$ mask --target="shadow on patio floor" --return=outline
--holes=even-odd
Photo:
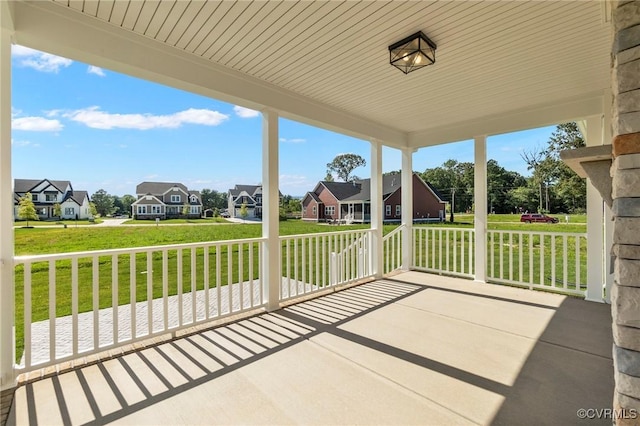
[[[18,387],[8,424],[83,424],[87,423],[162,424],[313,423],[528,424],[556,424],[577,423],[577,408],[610,408],[613,388],[609,307],[555,295],[547,295],[416,273],[406,273],[389,280],[376,281],[276,311],[246,319]]]

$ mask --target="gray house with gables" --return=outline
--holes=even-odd
[[[132,216],[137,219],[163,219],[183,217],[192,218],[199,218],[202,214],[202,199],[199,191],[190,190],[184,185],[180,183],[156,182],[143,182],[136,186],[137,199],[132,205]],[[185,209],[187,212],[186,216],[184,213]]]

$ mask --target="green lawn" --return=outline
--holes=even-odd
[[[69,227],[80,225],[95,225],[100,223],[103,221],[100,219],[95,219],[94,221],[84,220],[61,220],[53,221],[49,220],[43,221],[30,221],[16,220],[14,223],[14,227],[19,228],[27,227],[27,222],[29,227],[57,226],[63,228],[65,224]]]
[[[162,225],[175,224],[201,224],[224,223],[232,223],[221,217],[214,217],[212,218],[205,218],[183,219],[168,219],[160,220],[158,223]],[[125,225],[155,225],[157,224],[155,220],[141,220],[131,219],[124,222]]]

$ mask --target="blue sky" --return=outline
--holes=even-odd
[[[225,191],[237,184],[258,184],[261,179],[261,117],[254,111],[19,46],[13,46],[12,165],[14,178],[70,180],[76,190],[87,190],[91,194],[101,188],[114,195],[135,194],[135,186],[142,181],[180,182],[197,191],[206,188]],[[357,153],[369,162],[370,147],[368,142],[287,120],[280,119],[280,189],[282,193],[297,196],[311,190],[326,174],[326,165],[339,153]],[[489,137],[486,154],[507,169],[530,175],[519,153],[524,149],[545,145],[555,126]],[[473,161],[473,141],[464,142],[420,149],[413,156],[414,170],[420,171],[441,165],[445,160]],[[400,151],[386,147],[383,152],[383,170],[388,171],[401,169]],[[359,177],[369,177],[370,171],[368,166],[353,171]]]

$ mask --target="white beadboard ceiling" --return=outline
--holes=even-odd
[[[601,114],[610,82],[611,30],[602,1],[325,1],[50,0],[15,2],[12,9],[16,42],[201,93],[255,108],[273,108],[286,116],[363,137],[379,138],[393,146],[422,146],[485,134],[579,118],[586,114]],[[436,64],[406,75],[388,64],[388,45],[420,30],[437,43]],[[228,77],[245,82],[246,89],[222,82]],[[131,50],[131,59],[122,50],[135,45],[143,50]],[[143,52],[148,66],[132,56]],[[176,67],[183,68],[183,74],[170,72]],[[201,81],[203,72],[211,81]]]

